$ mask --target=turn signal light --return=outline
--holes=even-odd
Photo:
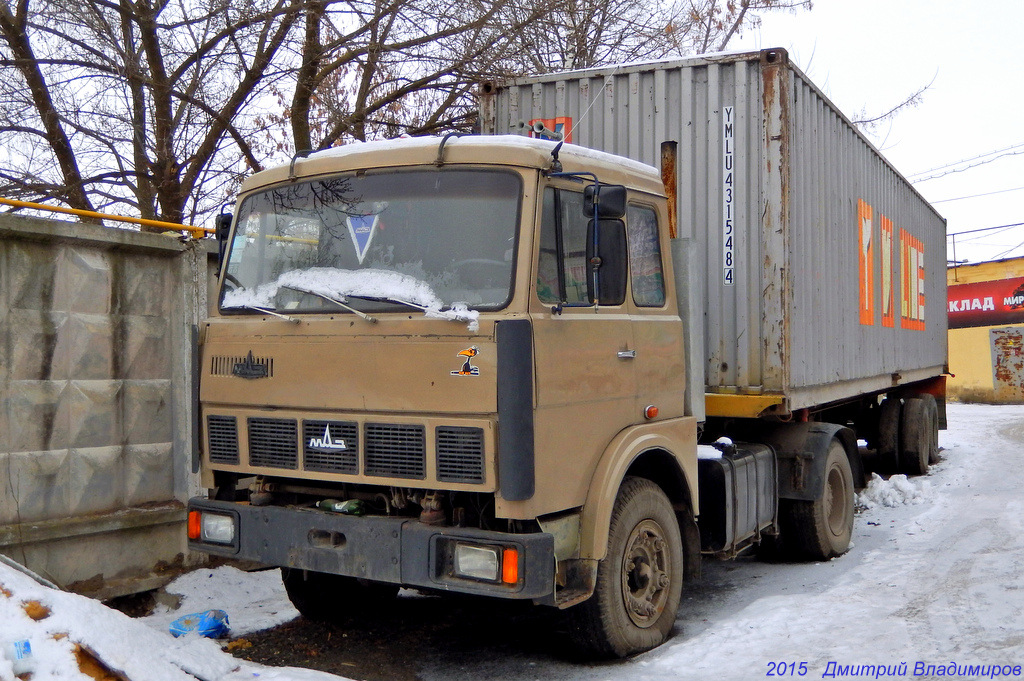
[[[650,405],[645,408],[644,413],[645,418],[649,419],[653,419],[657,417],[659,413],[658,407],[654,405]]]
[[[506,548],[503,550],[502,563],[502,582],[508,584],[514,584],[518,583],[519,575],[519,567],[518,550],[514,548]]]
[[[187,530],[188,538],[192,540],[197,540],[200,538],[201,530],[201,515],[199,511],[193,511],[195,510],[189,512],[188,517]]]

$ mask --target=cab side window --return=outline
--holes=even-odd
[[[631,204],[627,208],[627,239],[629,246],[629,262],[633,298],[636,305],[642,307],[662,307],[665,303],[665,287],[658,232],[657,213],[648,207]]]
[[[558,189],[549,187],[545,189],[542,211],[541,236],[537,286],[538,296],[542,302],[555,304],[562,302],[573,304],[588,304],[586,253],[586,242],[588,221],[584,214],[582,193]],[[558,227],[561,223],[561,251],[564,255],[563,263],[565,288],[563,301],[560,289]]]

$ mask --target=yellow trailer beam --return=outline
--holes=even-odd
[[[767,409],[785,404],[783,395],[770,394],[705,393],[705,407],[707,416],[746,418],[755,418]]]

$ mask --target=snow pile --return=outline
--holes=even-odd
[[[290,287],[343,300],[346,296],[363,297],[398,300],[424,309],[432,307],[440,308],[443,302],[426,283],[407,275],[391,271],[371,269],[357,271],[320,267],[314,267],[302,270],[290,270],[283,273],[275,281],[259,285],[254,289],[240,288],[225,292],[224,307],[252,306],[257,307],[272,307],[273,299],[282,287]]]
[[[472,331],[477,330],[479,314],[477,310],[469,310],[466,304],[456,303],[449,309],[442,309],[446,304],[426,282],[403,273],[381,269],[349,270],[321,267],[313,267],[308,269],[286,271],[279,276],[276,281],[262,284],[253,289],[239,288],[226,292],[223,301],[223,307],[274,308],[273,299],[282,287],[330,297],[345,302],[348,296],[386,300],[406,304],[424,311],[431,318],[468,322]]]
[[[203,568],[195,570],[179,577],[164,588],[166,593],[180,596],[179,606],[174,609],[162,604],[157,606],[153,614],[141,620],[158,631],[167,631],[171,622],[185,614],[220,608],[228,612],[231,636],[235,637],[273,627],[296,618],[299,614],[287,599],[283,589],[279,569],[246,572],[230,566],[223,566],[215,569]]]
[[[892,508],[904,505],[913,505],[923,503],[930,493],[931,487],[928,481],[923,479],[912,481],[902,474],[894,475],[887,479],[883,478],[876,473],[871,473],[872,477],[867,487],[857,495],[857,504],[860,509],[872,509],[880,506]]]
[[[726,449],[733,446],[733,441],[727,437],[720,437],[711,445],[697,445],[697,451],[698,459],[703,460],[721,459]]]
[[[417,136],[346,144],[313,153],[309,158],[318,158],[330,156],[342,156],[360,153],[384,151],[400,148],[426,148],[436,149],[442,139],[434,136]],[[505,135],[466,135],[447,141],[448,149],[457,146],[481,146],[491,151],[498,145],[510,145],[516,147],[534,149],[548,155],[557,145],[556,141],[511,134]],[[577,157],[580,161],[595,160],[607,163],[613,162],[625,170],[629,170],[647,175],[659,172],[657,168],[639,161],[620,157],[613,157],[608,153],[566,142],[562,147],[566,154],[563,161],[572,156]]]
[[[722,457],[722,451],[719,449],[711,445],[697,445],[697,453],[698,459],[702,460],[721,459]]]
[[[135,681],[239,681],[246,679],[305,681],[337,681],[340,677],[324,673],[294,668],[269,668],[237,659],[222,650],[219,642],[194,635],[173,638],[157,615],[147,621],[133,619],[92,599],[43,586],[27,575],[0,562],[0,651],[15,641],[29,641],[33,681],[65,680],[90,681],[90,677],[80,671],[77,656],[90,655],[113,671]],[[232,634],[237,636],[239,631],[262,629],[279,623],[281,616],[294,617],[296,611],[267,607],[251,612],[254,596],[265,596],[265,581],[272,575],[280,583],[276,573],[245,574],[230,568],[220,568],[215,571],[203,570],[179,579],[176,590],[188,593],[183,599],[184,606],[202,609],[205,602],[215,602],[229,613],[232,623]],[[12,662],[0,653],[0,681],[15,679]],[[192,611],[184,608],[166,616],[168,622]],[[268,617],[269,610],[284,611]],[[284,599],[283,590],[278,589],[279,599]],[[236,619],[243,623],[240,628],[235,625]],[[208,586],[210,592],[199,597]]]

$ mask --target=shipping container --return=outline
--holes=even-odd
[[[483,133],[561,134],[565,141],[660,166],[664,155],[675,161],[675,201],[677,217],[676,276],[681,291],[688,291],[695,366],[702,366],[708,416],[785,415],[940,376],[946,366],[945,221],[877,149],[779,49],[569,72],[482,85],[481,126]]]

